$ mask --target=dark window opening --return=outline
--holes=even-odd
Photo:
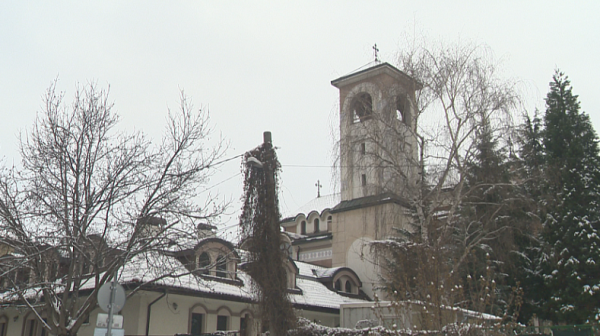
[[[205,252],[199,255],[197,268],[199,269],[199,273],[204,274],[209,274],[210,259],[209,255]]]
[[[372,99],[370,95],[366,93],[361,93],[355,98],[352,104],[353,122],[361,122],[370,119],[372,116]]]
[[[318,218],[317,217],[314,221],[314,232],[316,233],[320,232],[320,222]]]
[[[221,277],[227,277],[227,265],[226,258],[223,256],[221,256],[217,258],[216,271],[216,276]]]
[[[35,331],[36,327],[36,320],[32,319],[28,321],[28,336],[34,336]]]
[[[363,187],[367,185],[367,183],[366,174],[362,174],[361,177],[361,183]]]
[[[345,292],[350,293],[352,293],[352,285],[350,281],[346,281],[345,286]]]
[[[332,229],[332,216],[328,216],[327,221],[327,231],[331,231]]]
[[[243,336],[247,336],[248,334],[248,328],[249,316],[250,315],[246,314],[244,316],[240,318],[240,335]]]
[[[199,313],[192,313],[191,325],[191,329],[190,331],[191,335],[198,335],[202,334],[203,326],[203,319],[204,315]]]
[[[334,285],[335,290],[340,291],[342,290],[341,281],[338,279],[335,283],[335,287]]]
[[[365,143],[361,143],[360,150],[361,154],[364,155],[366,154],[366,145]]]
[[[227,330],[228,318],[228,316],[217,315],[217,330],[222,331],[223,331]]]
[[[306,233],[306,221],[302,221],[301,224],[301,234],[305,235]]]

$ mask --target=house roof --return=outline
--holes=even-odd
[[[294,238],[293,242],[292,240],[292,245],[299,245],[317,242],[320,241],[332,240],[333,236],[334,235],[330,232],[326,232],[321,234],[305,236],[304,235],[300,235],[300,237]]]
[[[196,276],[183,266],[175,257],[156,252],[150,252],[134,257],[121,271],[119,277],[119,283],[126,285],[140,285],[148,282],[148,289],[153,289],[157,287],[167,287],[180,290],[189,293],[194,293],[199,296],[208,295],[229,300],[253,301],[254,298],[250,276],[241,269],[236,273],[237,281],[223,281],[223,279],[209,276]],[[330,290],[319,281],[314,268],[322,273],[325,268],[293,260],[298,269],[297,286],[300,290],[289,295],[292,303],[305,309],[324,310],[337,310],[344,303],[358,303],[367,301],[342,296]],[[19,300],[15,294],[10,292],[0,293],[0,303]],[[91,289],[95,288],[94,277],[82,284],[81,289]],[[31,298],[39,296],[39,289],[32,288],[25,294]],[[61,287],[58,280],[57,287]]]
[[[357,198],[350,200],[342,201],[331,210],[331,213],[335,213],[353,210],[380,204],[393,203],[403,206],[410,209],[410,204],[404,199],[392,193],[384,193],[376,195]]]

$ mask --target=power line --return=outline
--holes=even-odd
[[[231,176],[228,178],[213,185],[201,191],[201,193],[207,191],[220,185],[236,177],[241,175],[241,173],[236,173],[235,175]]]
[[[234,156],[230,158],[228,158],[218,162],[210,164],[209,166],[215,166],[220,165],[233,160],[237,158],[241,157],[245,154],[243,153]]]

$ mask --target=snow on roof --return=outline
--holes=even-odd
[[[303,214],[308,215],[311,211],[316,211],[320,214],[324,211],[322,210],[331,209],[341,202],[341,193],[334,193],[334,194],[326,195],[319,197],[313,199],[301,207],[294,211],[283,215],[284,218],[288,218],[297,216],[299,214]]]
[[[152,284],[179,288],[204,293],[218,294],[248,299],[253,299],[252,285],[250,276],[239,269],[235,277],[241,281],[226,281],[208,276],[197,276],[189,272],[176,258],[157,252],[151,252],[135,256],[125,266],[119,274],[119,284],[152,282]],[[303,294],[290,294],[290,298],[293,303],[309,306],[339,309],[341,303],[358,303],[367,301],[342,296],[330,290],[323,284],[317,280],[316,274],[325,272],[327,268],[296,261],[299,271],[297,279],[297,286]],[[9,302],[17,300],[17,296],[10,292],[0,293],[0,302]],[[81,285],[81,289],[91,289],[95,287],[95,278],[91,277]],[[26,297],[31,298],[39,296],[40,292],[39,288],[32,288],[27,290]]]
[[[315,272],[320,273],[329,268],[298,261],[294,261],[297,266],[299,270],[299,275],[307,277],[316,278]]]
[[[338,309],[340,308],[340,304],[355,303],[363,303],[368,302],[363,300],[350,298],[342,296],[330,290],[321,283],[317,281],[303,278],[297,278],[297,287],[302,290],[302,294],[291,294],[290,298],[293,303],[311,306],[315,306]]]
[[[383,64],[382,62],[378,60],[374,60],[352,71],[341,77],[339,78],[343,78],[348,77],[354,74],[359,73],[363,71],[380,65]]]
[[[334,268],[326,268],[319,272],[317,272],[317,276],[320,278],[330,278],[340,269],[344,267],[336,267]]]

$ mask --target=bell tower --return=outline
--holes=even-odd
[[[418,180],[418,151],[415,133],[416,127],[415,118],[416,112],[415,93],[423,86],[403,72],[389,64],[376,61],[356,71],[331,82],[340,91],[340,134],[341,200],[346,201],[364,197],[392,193],[400,197],[409,198],[411,189],[415,187]]]

